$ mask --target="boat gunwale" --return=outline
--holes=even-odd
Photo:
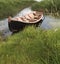
[[[43,17],[43,13],[40,18],[38,20],[31,22],[22,21],[16,20],[11,20],[9,23],[13,21],[16,22],[28,23],[36,23],[40,21],[40,19],[41,21]]]

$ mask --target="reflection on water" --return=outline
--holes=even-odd
[[[41,28],[47,29],[60,28],[60,19],[50,16],[45,16],[45,18],[42,24],[41,23]]]
[[[2,35],[7,36],[12,34],[13,33],[9,31],[8,24],[8,20],[6,19],[2,20],[0,22],[0,32],[2,32]]]
[[[31,8],[29,7],[22,10],[22,11],[18,13],[15,17],[22,16],[27,14],[31,12],[32,12]]]
[[[39,2],[43,0],[35,0],[35,1]]]
[[[55,18],[51,16],[45,16],[45,18],[43,22],[40,27],[46,29],[56,28],[60,27],[60,19]],[[5,36],[11,35],[12,32],[9,31],[8,24],[8,20],[6,19],[2,20],[0,22],[0,33],[2,31]],[[31,8],[29,7],[30,8],[26,8],[24,9],[15,16],[15,17],[22,16],[31,12],[32,12]]]

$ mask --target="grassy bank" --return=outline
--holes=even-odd
[[[9,15],[14,16],[15,15],[24,8],[27,7],[31,6],[34,2],[34,0],[0,0],[0,19],[8,17]]]
[[[56,16],[60,16],[60,6],[59,8],[60,4],[60,0],[56,1],[58,0],[44,0],[40,2],[37,2],[37,3],[33,0],[0,0],[0,19],[6,18],[11,15],[12,16],[14,16],[20,11],[24,8],[27,7],[32,6],[33,11],[34,10],[38,10],[43,9],[44,12],[46,13],[50,13]],[[34,3],[35,3],[35,4],[34,5]]]
[[[34,27],[30,27],[28,28],[27,28],[23,31],[17,34],[13,35],[12,36],[8,38],[6,42],[2,42],[2,44],[0,44],[0,64],[60,64],[60,38],[59,33],[60,35],[60,30],[56,31],[52,30],[45,31],[47,30],[35,29]]]
[[[43,1],[35,3],[32,7],[33,10],[38,10],[42,9],[45,13],[46,14],[50,14],[56,16],[60,16],[60,6],[59,8],[60,4],[60,0],[43,0]]]

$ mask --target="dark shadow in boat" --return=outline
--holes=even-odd
[[[43,20],[38,21],[40,22],[34,23],[26,23],[15,21],[10,20],[12,21],[8,23],[9,28],[12,33],[16,33],[23,30],[26,26],[30,26],[35,25],[33,26],[37,27],[39,27],[37,26],[41,24]]]

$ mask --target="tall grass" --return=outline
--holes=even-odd
[[[38,29],[40,28],[37,29],[33,27],[29,27],[27,28],[23,31],[17,34],[11,36],[11,38],[10,36],[6,42],[0,45],[0,64],[60,64],[60,38],[59,33],[60,35],[60,30],[56,31],[52,30],[47,30],[49,31]]]
[[[15,15],[24,8],[27,7],[31,6],[35,1],[33,0],[0,0],[0,19],[8,17],[9,15],[14,16]]]
[[[40,2],[38,2],[34,5],[32,7],[33,10],[37,10],[44,9],[42,10],[46,13],[44,14],[49,14],[50,13],[55,16],[60,16],[60,6],[59,8],[60,4],[60,0],[44,0]]]

